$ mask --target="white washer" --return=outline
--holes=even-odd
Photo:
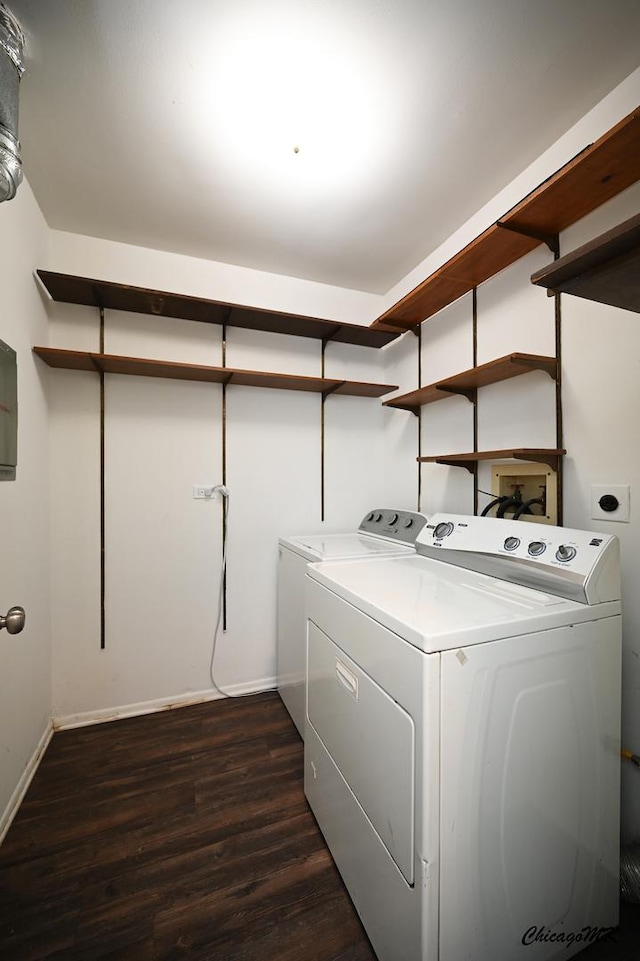
[[[380,961],[532,961],[571,957],[618,919],[621,612],[618,540],[613,536],[499,519],[438,515],[422,530],[413,556],[310,565],[308,569],[308,679],[305,748],[305,793]]]
[[[416,537],[428,519],[419,512],[391,509],[376,509],[366,514],[357,530],[345,533],[305,535],[279,538],[279,551],[277,610],[277,665],[278,691],[301,735],[304,739],[305,711],[306,634],[305,579],[307,565],[311,562],[328,561],[386,555],[414,554]]]

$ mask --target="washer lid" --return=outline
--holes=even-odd
[[[538,631],[620,613],[620,603],[614,601],[590,606],[421,556],[414,555],[310,565],[309,576],[418,648],[430,653]]]
[[[345,533],[343,534],[330,534],[308,535],[280,538],[280,545],[295,551],[311,561],[315,561],[357,558],[380,555],[415,554],[414,547],[394,542],[384,538],[362,533]]]

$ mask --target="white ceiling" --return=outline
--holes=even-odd
[[[4,0],[26,32],[26,72],[20,87],[20,135],[25,172],[50,227],[378,293],[385,292],[640,64],[640,0]]]

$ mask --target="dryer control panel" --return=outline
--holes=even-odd
[[[402,544],[414,545],[419,534],[427,524],[427,517],[422,513],[408,510],[388,509],[376,509],[367,513],[361,522],[359,528],[360,532],[381,536]]]
[[[416,542],[416,551],[452,564],[590,604],[620,599],[619,549],[618,538],[612,535],[533,523],[526,524],[501,518],[436,514],[424,527]]]

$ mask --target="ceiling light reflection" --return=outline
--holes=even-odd
[[[295,31],[291,24],[254,25],[254,34],[247,36],[246,20],[235,36],[228,37],[223,49],[229,52],[216,60],[208,97],[204,97],[201,107],[211,119],[206,157],[267,190],[307,191],[334,196],[363,187],[380,174],[390,145],[390,99],[380,71],[375,76],[369,61],[358,57],[357,45],[331,35],[328,23],[322,32],[317,23]]]

